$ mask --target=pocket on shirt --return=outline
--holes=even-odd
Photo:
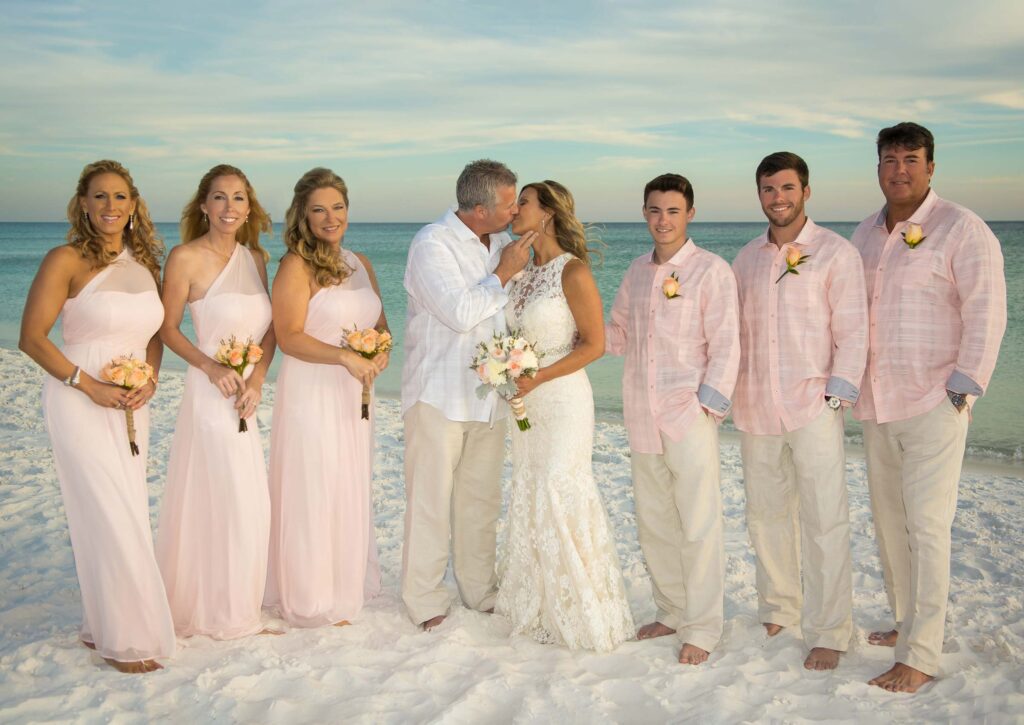
[[[901,250],[903,254],[912,255],[903,265],[902,283],[908,286],[916,288],[931,287],[938,281],[945,278],[944,271],[944,259],[942,254],[934,250],[917,248]]]
[[[653,332],[656,336],[663,334],[670,335],[679,340],[690,339],[698,336],[702,324],[699,318],[699,308],[694,300],[680,296],[675,298],[662,298],[656,310],[656,326]]]
[[[828,298],[825,288],[826,274],[809,268],[795,276],[789,274],[778,283],[786,287],[779,290],[778,299],[779,307],[795,314],[805,322],[805,326],[816,328],[829,320],[829,307]]]

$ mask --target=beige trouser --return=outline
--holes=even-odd
[[[501,506],[500,480],[504,457],[506,424],[501,420],[491,428],[488,423],[450,421],[435,407],[418,402],[404,414],[406,507],[401,584],[402,597],[412,622],[421,623],[448,611],[450,598],[443,582],[451,548],[454,574],[462,600],[468,607],[483,611],[493,608],[497,589],[497,578],[495,568],[496,528]]]
[[[640,543],[651,577],[658,622],[677,630],[682,641],[710,652],[720,640],[723,627],[724,588],[724,552],[718,435],[717,425],[705,414],[701,413],[680,441],[673,441],[662,433],[663,454],[630,453]]]
[[[899,631],[894,660],[933,676],[938,674],[943,638],[950,572],[951,534],[969,419],[967,411],[959,412],[945,397],[935,409],[905,420],[880,424],[870,421],[863,422],[871,505],[887,593]]]
[[[849,509],[846,484],[842,412],[827,408],[806,426],[780,435],[741,434],[741,449],[745,480],[747,528],[756,554],[756,580],[759,621],[789,627],[800,624],[806,646],[846,651],[852,632],[852,586]]]

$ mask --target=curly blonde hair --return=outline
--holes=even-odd
[[[321,288],[340,284],[354,272],[337,251],[327,242],[316,238],[309,228],[306,218],[308,200],[313,192],[322,188],[334,188],[341,194],[347,208],[349,201],[347,186],[342,178],[328,168],[318,167],[305,173],[295,185],[293,199],[286,213],[283,240],[287,250],[303,259],[312,270],[317,283]]]
[[[70,226],[66,235],[67,243],[96,269],[102,269],[114,261],[118,255],[106,250],[88,215],[81,209],[81,200],[87,195],[89,186],[93,178],[101,174],[112,173],[121,177],[129,188],[131,198],[136,204],[131,223],[125,226],[122,235],[124,245],[130,249],[135,259],[150,271],[159,288],[160,282],[160,263],[165,247],[157,235],[146,204],[135,185],[129,172],[122,164],[112,160],[99,160],[84,166],[74,193],[67,206],[67,216]]]
[[[245,174],[235,166],[224,164],[219,164],[210,169],[202,178],[194,195],[182,211],[179,229],[182,243],[188,242],[209,232],[209,221],[200,206],[207,200],[214,179],[225,176],[236,176],[243,182],[250,207],[246,221],[237,231],[235,237],[237,242],[262,255],[265,261],[269,261],[269,254],[260,244],[259,238],[261,233],[272,233],[272,223],[269,215],[259,202],[252,186]]]
[[[590,228],[586,227],[576,216],[574,198],[565,186],[555,181],[547,180],[525,184],[519,193],[531,188],[536,192],[538,204],[553,213],[554,235],[559,247],[573,255],[588,265],[592,265],[593,258],[602,258],[600,249],[601,243]]]

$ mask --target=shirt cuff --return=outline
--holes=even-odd
[[[731,406],[731,401],[711,386],[700,384],[698,391],[698,400],[703,407],[724,417],[728,412]]]
[[[984,392],[983,388],[971,378],[957,370],[954,370],[948,379],[945,387],[955,393],[959,393],[967,395],[982,396]]]
[[[497,275],[492,273],[483,279],[480,284],[483,286],[489,287],[497,291],[504,291],[504,290]]]
[[[832,375],[828,380],[825,391],[825,395],[831,397],[836,397],[851,403],[856,403],[859,397],[859,389],[844,379]]]

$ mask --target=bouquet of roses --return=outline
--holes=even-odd
[[[386,330],[379,331],[373,328],[365,329],[343,329],[344,336],[341,344],[356,353],[368,359],[372,359],[378,354],[390,351],[394,345],[390,333]],[[361,401],[361,419],[369,420],[369,407],[371,396],[369,386],[363,385]]]
[[[245,380],[250,377],[256,365],[262,358],[264,353],[261,347],[255,343],[251,337],[243,342],[233,335],[226,340],[221,340],[219,346],[214,355],[215,361],[235,371]],[[243,433],[248,430],[247,424],[244,418],[240,416],[238,431]]]
[[[126,355],[115,358],[102,369],[100,375],[103,380],[128,390],[138,388],[143,386],[154,378],[154,371],[151,365],[142,360],[138,360],[130,355]],[[130,452],[134,456],[139,455],[140,451],[136,441],[136,431],[134,425],[133,409],[125,408],[125,413]]]
[[[525,413],[525,403],[516,395],[517,390],[516,380],[522,376],[533,378],[538,372],[540,355],[534,351],[533,346],[515,330],[506,335],[495,333],[492,340],[479,343],[470,367],[482,381],[476,392],[481,399],[493,390],[509,403],[520,431],[524,431],[532,427]]]

